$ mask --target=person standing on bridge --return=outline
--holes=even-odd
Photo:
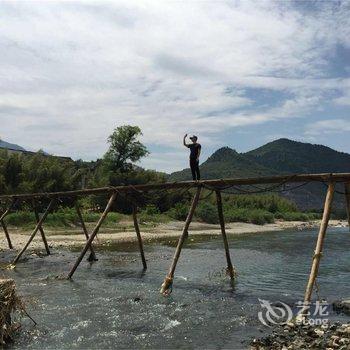
[[[190,149],[190,159],[189,157],[190,166],[192,174],[192,177],[194,181],[200,180],[199,159],[201,151],[201,146],[198,142],[197,144],[198,137],[194,135],[189,139],[193,142],[191,144],[187,144],[186,142],[187,134],[184,135],[183,142],[184,146]]]

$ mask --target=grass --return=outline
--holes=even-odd
[[[261,225],[268,223],[272,223],[276,220],[293,221],[308,221],[320,219],[321,214],[317,213],[306,213],[294,211],[278,212],[273,213],[265,209],[253,208],[246,208],[224,205],[224,216],[226,222],[243,222]],[[144,228],[153,227],[160,223],[166,223],[172,220],[184,221],[190,208],[188,204],[179,203],[172,208],[168,212],[162,213],[154,206],[148,206],[138,213],[138,218],[140,223]],[[61,208],[53,213],[49,214],[45,222],[45,226],[49,227],[64,228],[70,228],[79,227],[80,223],[74,209],[72,208]],[[195,220],[202,222],[213,224],[219,224],[216,204],[209,202],[203,202],[199,204],[195,213]],[[35,217],[33,213],[26,211],[21,211],[9,214],[5,219],[8,225],[24,228],[32,228],[35,224]],[[111,227],[116,228],[116,224],[122,221],[132,221],[131,215],[122,214],[115,212],[110,212],[102,226],[106,228]],[[87,225],[97,222],[100,217],[100,213],[88,211],[84,211],[82,215]],[[125,223],[124,228],[133,225]]]
[[[61,227],[63,228],[80,226],[80,222],[74,209],[70,208],[64,208],[49,214],[45,222],[45,226],[52,227]],[[13,226],[27,228],[32,227],[36,224],[34,213],[29,212],[25,211],[18,211],[18,212],[9,214],[6,218],[7,224]],[[126,216],[122,214],[114,212],[110,212],[103,224],[104,227],[111,227],[122,220]],[[89,224],[90,223],[97,222],[100,217],[100,213],[94,212],[89,212],[87,211],[82,213],[85,223]]]
[[[151,205],[149,205],[139,213],[138,217],[140,224],[145,225],[152,225],[156,224],[169,222],[171,219],[171,217],[165,213],[161,213],[155,206]]]
[[[265,209],[255,208],[248,208],[224,205],[223,211],[224,211],[225,222],[243,222],[261,225],[268,223],[273,223],[277,220],[292,221],[310,221],[322,218],[320,213],[305,213],[296,211],[276,212],[271,212]],[[210,202],[202,202],[198,207],[195,214],[195,218],[199,221],[214,224],[219,224],[217,209],[216,205]],[[182,206],[179,204],[166,213],[172,218],[178,220],[185,220],[189,206]],[[287,209],[293,209],[292,207]]]

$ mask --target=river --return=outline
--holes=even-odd
[[[176,348],[225,348],[238,349],[247,348],[252,337],[260,337],[269,332],[269,328],[262,325],[257,316],[260,309],[259,298],[275,302],[281,301],[290,305],[302,299],[317,235],[317,230],[304,231],[290,231],[229,236],[231,256],[238,273],[237,280],[233,289],[224,273],[225,261],[222,240],[218,237],[197,237],[188,241],[183,250],[177,267],[172,294],[167,299],[159,294],[159,289],[171,262],[175,243],[171,239],[144,245],[149,269],[144,273],[137,248],[134,244],[111,245],[97,250],[99,261],[91,265],[84,260],[76,272],[72,281],[56,279],[57,275],[67,274],[77,256],[78,251],[56,250],[48,257],[27,254],[25,259],[20,262],[15,270],[3,270],[3,275],[16,279],[18,291],[28,303],[28,312],[38,323],[37,327],[24,318],[22,330],[10,348],[17,349],[125,348],[148,348],[153,349]],[[347,228],[330,228],[327,234],[318,282],[320,296],[330,302],[343,297],[350,298],[350,234]],[[1,262],[10,261],[15,252],[2,252]],[[342,320],[347,318],[332,312],[328,318]]]

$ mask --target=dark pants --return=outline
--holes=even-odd
[[[200,180],[200,174],[199,165],[199,161],[196,159],[191,159],[190,157],[190,169],[191,167],[192,176],[193,180]]]

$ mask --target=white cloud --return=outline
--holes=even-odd
[[[350,88],[349,91],[345,92],[342,96],[336,98],[332,101],[337,105],[344,106],[350,106]]]
[[[324,134],[329,134],[349,132],[350,130],[350,120],[342,119],[326,119],[328,120],[323,120],[308,124],[305,129],[305,135],[308,136],[314,136]]]
[[[328,71],[337,44],[350,48],[349,3],[336,4],[320,3],[316,11],[303,11],[294,7],[292,2],[183,2],[129,1],[107,2],[0,2],[0,49],[0,121],[2,137],[34,149],[43,148],[50,152],[89,159],[101,156],[106,149],[106,139],[114,127],[123,124],[138,124],[144,132],[143,140],[149,144],[170,147],[177,155],[183,133],[198,133],[207,146],[215,146],[221,133],[230,129],[285,118],[303,117],[332,96],[342,94],[350,87],[350,79],[333,77]],[[284,92],[287,96],[262,108],[255,107],[255,96],[249,93],[250,88]],[[144,164],[161,169],[183,168],[183,161],[173,155],[170,164],[167,156],[153,153]],[[334,103],[346,104],[344,97],[335,97]]]

